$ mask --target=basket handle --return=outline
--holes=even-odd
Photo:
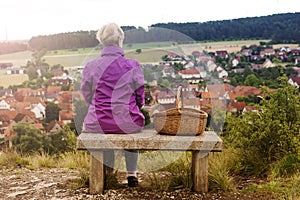
[[[179,86],[177,92],[176,100],[175,101],[176,107],[178,110],[182,108],[183,108],[183,97],[182,90],[182,86]]]

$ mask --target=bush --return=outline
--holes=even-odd
[[[286,157],[299,155],[300,145],[300,103],[299,105],[300,98],[295,88],[286,84],[282,84],[282,88],[280,88],[274,93],[266,92],[266,94],[269,98],[264,99],[261,105],[257,107],[258,112],[249,112],[239,116],[228,115],[226,120],[227,124],[223,132],[224,140],[228,143],[241,150],[241,155],[240,159],[243,167],[242,173],[249,175],[258,175],[260,176],[269,175],[272,164],[277,162]],[[281,79],[282,83],[287,83],[287,78]]]
[[[50,154],[57,154],[67,152],[74,152],[76,148],[76,136],[74,132],[70,130],[69,126],[65,126],[62,130],[52,134],[49,136],[43,133],[39,130],[25,123],[19,123],[13,127],[15,132],[16,130],[17,135],[13,137],[13,148],[19,153],[26,154],[30,154],[37,153],[41,154],[45,153]]]

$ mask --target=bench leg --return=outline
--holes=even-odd
[[[200,153],[200,151],[192,151],[192,173],[193,185],[193,189],[195,192],[199,192],[203,193],[204,192],[208,192],[208,161],[209,153]]]
[[[91,151],[90,154],[90,166],[89,185],[89,193],[92,194],[103,194],[104,190],[104,185],[105,171],[105,167],[103,163],[104,157],[103,151]]]

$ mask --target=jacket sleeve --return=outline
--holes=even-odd
[[[143,107],[145,103],[144,94],[144,77],[143,72],[140,66],[141,65],[138,65],[135,70],[134,77],[135,84],[136,86],[135,91],[136,97],[136,101],[139,108],[141,108]]]
[[[86,66],[83,71],[82,78],[81,86],[80,87],[81,94],[82,94],[85,101],[86,106],[89,107],[91,103],[92,99],[92,82],[89,71],[87,66]]]

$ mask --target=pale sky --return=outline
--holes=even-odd
[[[151,0],[147,1],[143,0],[0,0],[0,40],[30,39],[32,36],[45,35],[83,30],[96,30],[106,23],[110,22],[114,22],[122,26],[141,26],[145,28],[153,24],[159,23],[178,22],[201,22],[259,16],[264,16],[273,14],[293,12],[300,12],[300,0],[252,0],[248,1],[238,0],[185,0],[181,1],[177,0]]]

